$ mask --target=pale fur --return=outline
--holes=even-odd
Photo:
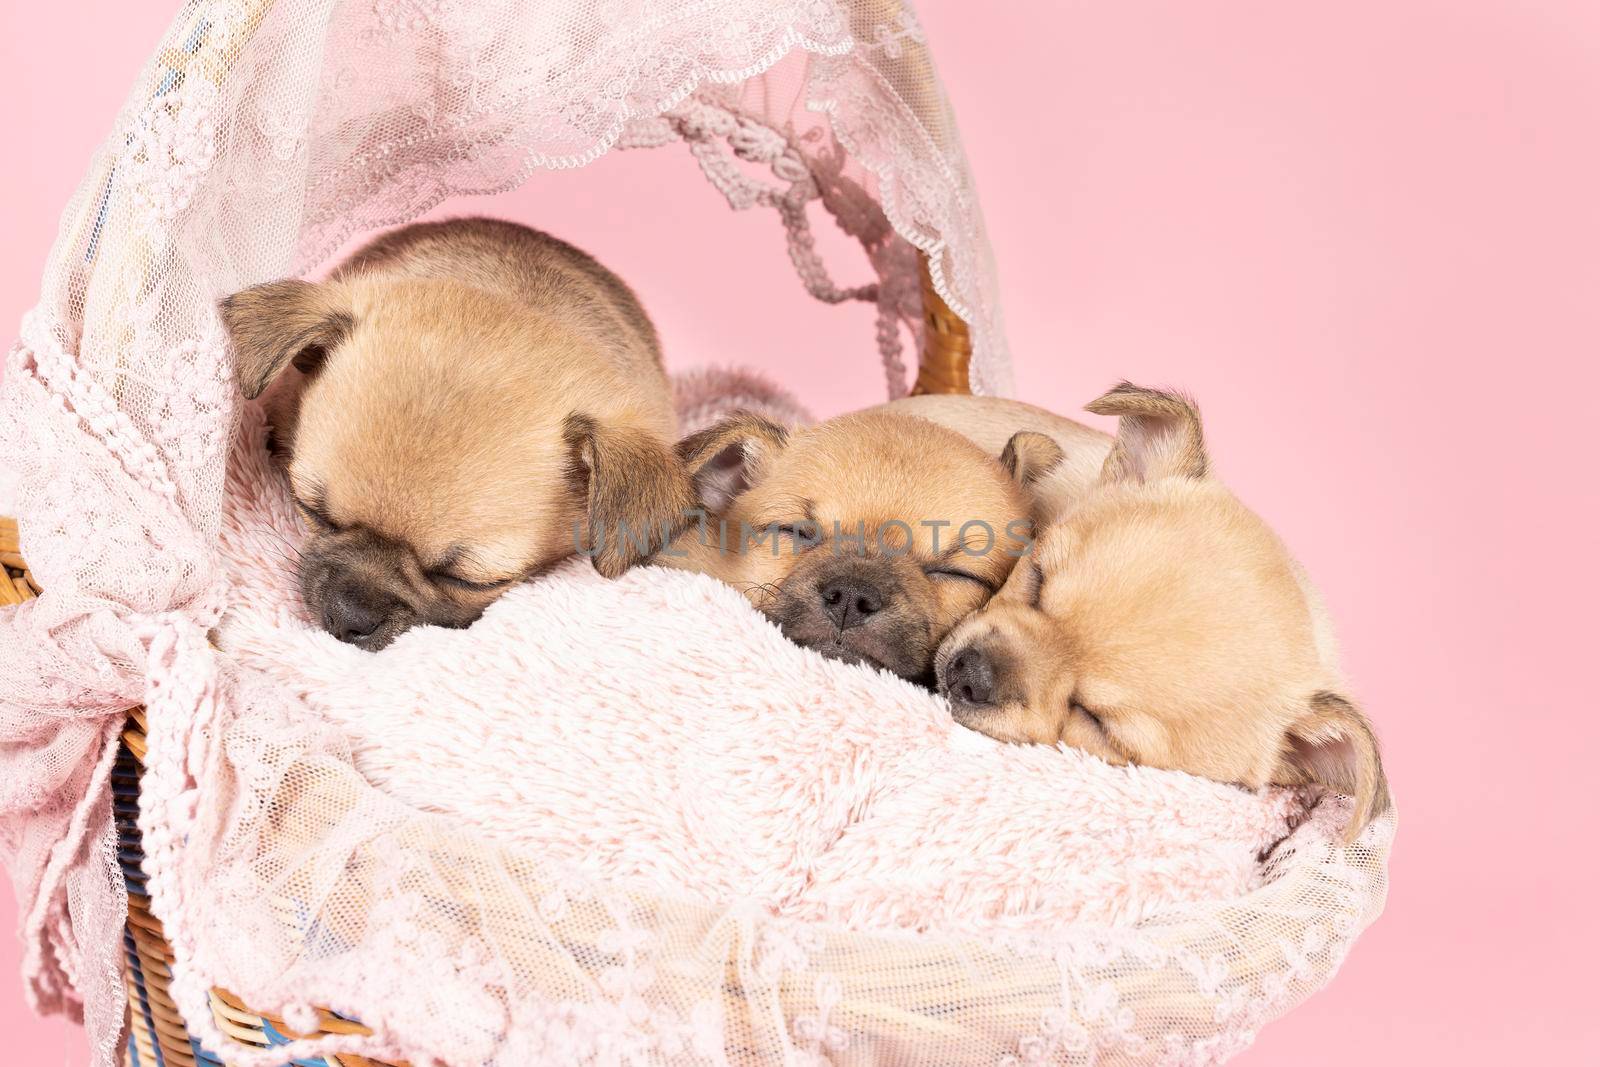
[[[327,510],[344,523],[360,522],[413,546],[421,559],[437,558],[454,544],[473,546],[471,576],[485,579],[519,574],[531,565],[572,554],[573,528],[584,502],[567,488],[566,473],[572,459],[562,429],[572,412],[583,412],[610,426],[635,426],[666,442],[675,428],[659,370],[647,376],[604,357],[562,319],[529,311],[507,297],[444,279],[396,279],[358,275],[336,284],[361,324],[324,371],[306,387],[293,438],[292,478],[299,491],[318,481],[326,487]]]
[[[597,527],[606,527],[595,564],[612,576],[649,554],[623,550],[616,525],[677,530],[691,502],[687,479],[671,448],[676,426],[655,332],[631,291],[584,252],[525,227],[482,218],[411,225],[379,238],[352,256],[323,283],[273,282],[229,297],[221,309],[234,341],[240,384],[248,396],[282,374],[265,401],[299,501],[349,534],[320,528],[306,555],[339,553],[339,567],[385,600],[400,603],[415,621],[464,625],[509,584],[595,543]],[[332,595],[308,578],[308,601]]]
[[[1113,438],[1085,425],[1033,405],[1008,399],[957,395],[921,395],[892,402],[873,410],[919,417],[957,431],[994,456],[999,456],[1013,435],[1021,430],[1047,435],[1062,449],[1062,459],[1039,477],[1031,487],[1041,520],[1048,520],[1074,505],[1097,481]]]
[[[1107,765],[1077,752],[1003,745],[957,727],[936,695],[879,671],[833,662],[791,644],[722,582],[657,566],[637,568],[613,583],[572,562],[506,595],[469,631],[417,628],[377,655],[363,654],[306,625],[288,570],[272,546],[301,540],[280,473],[265,461],[260,414],[248,409],[228,479],[220,549],[233,592],[216,640],[229,657],[303,697],[316,718],[339,727],[365,780],[394,797],[535,853],[544,862],[664,892],[864,930],[1054,934],[1072,922],[1129,924],[1184,903],[1234,899],[1263,884],[1259,854],[1277,845],[1302,814],[1295,790],[1248,792],[1186,775]],[[1320,842],[1320,828],[1309,823],[1294,833]]]
[[[904,594],[901,612],[881,634],[859,635],[861,647],[849,649],[908,675],[928,669],[934,649],[953,624],[983,603],[1002,583],[1025,548],[1031,529],[1027,470],[1012,471],[958,433],[919,418],[880,411],[844,415],[812,428],[786,429],[753,417],[734,417],[679,446],[703,487],[712,523],[684,531],[658,562],[715,576],[739,589],[797,640],[822,649],[829,638],[826,625],[808,629],[795,598],[812,593],[820,575],[857,549],[837,532],[863,532],[867,545],[860,561]],[[786,538],[775,553],[766,543],[752,546],[739,538],[742,530],[807,520],[816,522],[821,542],[807,549]],[[707,487],[708,473],[719,461],[734,485],[719,492]],[[967,523],[967,544],[973,551],[946,558]],[[1039,449],[1022,435],[1021,452],[1030,459]],[[834,652],[843,655],[850,641],[841,632]],[[978,581],[952,576],[951,571],[971,573]],[[892,551],[879,552],[880,536]]]
[[[1123,385],[1090,407],[1122,418],[1116,439],[1027,404],[973,397],[920,397],[888,405],[962,431],[991,452],[1019,428],[1048,433],[1061,445],[1066,458],[1035,489],[1054,509],[1032,552],[996,597],[954,629],[937,657],[940,678],[963,650],[980,648],[997,674],[994,706],[954,707],[957,717],[973,728],[1006,741],[1071,744],[1109,760],[1176,769],[1243,784],[1319,784],[1356,795],[1352,834],[1389,804],[1372,729],[1345,693],[1331,622],[1316,591],[1276,534],[1211,475],[1197,410],[1181,396]]]

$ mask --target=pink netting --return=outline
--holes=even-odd
[[[313,267],[350,233],[411,218],[451,194],[509,188],[542,167],[581,166],[613,147],[684,143],[733,207],[769,206],[782,216],[804,285],[821,299],[875,301],[891,396],[906,387],[901,344],[918,333],[915,247],[930,253],[935,287],[973,329],[976,390],[1003,392],[1009,375],[981,218],[956,134],[911,6],[882,0],[222,0],[189,3],[148,65],[73,201],[5,376],[0,425],[27,556],[47,595],[0,617],[0,839],[22,904],[29,992],[41,1010],[83,1010],[98,1065],[115,1063],[123,1017],[120,932],[125,904],[105,781],[124,710],[145,702],[151,727],[141,819],[152,900],[178,955],[172,991],[207,1043],[225,1043],[210,1021],[208,989],[219,982],[294,1023],[314,1001],[363,1017],[377,1036],[333,1038],[322,1049],[425,1062],[639,1062],[1216,1062],[1325,980],[1382,903],[1391,817],[1345,849],[1311,823],[1274,854],[1256,894],[1119,929],[1045,931],[1001,943],[955,938],[884,940],[584,884],[375,793],[354,770],[344,746],[289,690],[222,657],[207,640],[230,598],[216,549],[235,395],[214,301],[247,284]],[[813,200],[862,243],[869,268],[864,284],[835,284],[811,247],[806,210]],[[255,1066],[319,1050],[226,1046],[229,1062]]]

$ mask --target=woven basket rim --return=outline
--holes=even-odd
[[[1342,845],[1328,839],[1314,839],[1311,850],[1292,845],[1286,858],[1281,845],[1258,860],[1265,880],[1259,887],[1238,897],[1170,908],[1126,926],[1071,924],[1076,933],[1116,939],[1140,934],[1155,935],[1173,951],[1219,930],[1249,925],[1252,916],[1282,915],[1279,903],[1315,886],[1320,879],[1339,877],[1328,872],[1334,858],[1348,849],[1370,851],[1379,862],[1369,865],[1376,871],[1386,871],[1388,851],[1398,822],[1393,806],[1365,829],[1354,845]],[[806,921],[801,924],[863,942],[896,943],[927,956],[956,944],[949,931],[909,932],[852,930],[835,923]],[[293,1037],[283,1020],[248,1009],[243,999],[218,989],[213,994],[213,1012],[224,1031],[260,1035],[268,1028]],[[172,955],[147,900],[130,889],[129,935],[146,947],[158,944],[169,963]],[[142,762],[146,747],[144,709],[132,708],[121,740],[134,760]],[[21,559],[15,548],[16,522],[0,517],[0,554],[7,555],[6,580],[11,581],[18,571],[8,561]],[[319,1009],[320,1032],[371,1034],[367,1028],[324,1009]],[[1380,898],[1366,914],[1349,916],[1357,924],[1356,935],[1373,920],[1383,904]],[[166,1017],[149,1037],[150,1041],[177,1040]],[[155,977],[147,966],[138,979],[150,983]],[[880,1010],[890,1010],[893,997],[879,1005]],[[1007,939],[1000,938],[996,947],[1003,947]]]

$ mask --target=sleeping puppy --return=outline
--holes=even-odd
[[[810,428],[789,430],[754,415],[740,414],[685,440],[679,445],[707,519],[681,534],[656,562],[712,575],[738,588],[794,642],[840,661],[869,664],[908,678],[929,677],[933,654],[952,624],[984,603],[1002,584],[1027,546],[1032,502],[1026,488],[1061,457],[1059,448],[1043,434],[1018,433],[994,459],[959,434],[916,417],[858,412]]]
[[[1268,783],[1323,786],[1356,799],[1350,838],[1390,804],[1373,728],[1345,691],[1329,621],[1317,594],[1275,533],[1210,474],[1199,412],[1183,397],[1124,384],[1089,405],[1088,411],[1120,418],[1114,439],[1025,404],[975,398],[920,398],[890,406],[968,430],[992,451],[1000,434],[1023,428],[1050,433],[1067,453],[1035,490],[1054,510],[1030,553],[994,599],[955,628],[937,654],[936,674],[958,722],[1004,741],[1073,745],[1116,763],[1139,763],[1257,787]]]
[[[466,626],[505,589],[585,547],[601,573],[613,577],[651,554],[682,526],[693,500],[687,476],[673,451],[675,420],[654,328],[628,287],[583,251],[523,226],[486,218],[411,225],[377,238],[319,283],[287,279],[258,285],[223,300],[220,311],[233,346],[238,387],[250,399],[273,387],[265,402],[277,449],[286,461],[295,501],[311,530],[298,562],[304,604],[323,628],[341,640],[374,651],[415,625]]]

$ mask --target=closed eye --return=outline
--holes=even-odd
[[[319,502],[309,502],[296,496],[294,500],[295,505],[310,522],[317,528],[335,533],[342,528],[331,518],[324,505]]]
[[[1072,711],[1086,718],[1098,735],[1101,744],[1118,758],[1129,763],[1139,762],[1132,751],[1117,734],[1108,728],[1106,719],[1101,713],[1084,706],[1075,699],[1070,706]]]
[[[489,592],[509,586],[515,579],[509,578],[486,581],[469,580],[447,572],[429,572],[428,577],[443,586],[474,592]]]
[[[1035,561],[1029,560],[1027,564],[1029,568],[1027,592],[1028,607],[1035,609],[1039,608],[1042,600],[1042,592],[1044,584],[1044,576],[1042,570]]]
[[[775,524],[771,527],[777,534],[792,537],[808,547],[819,543],[821,539],[821,529],[815,521],[808,519],[796,522]]]
[[[975,584],[992,593],[996,590],[995,584],[989,580],[973,573],[958,569],[946,567],[927,569],[926,574],[931,578],[944,580],[963,581]]]
[[[1104,733],[1106,729],[1103,718],[1097,713],[1079,703],[1075,702],[1071,706],[1073,710],[1083,715],[1099,730]]]

